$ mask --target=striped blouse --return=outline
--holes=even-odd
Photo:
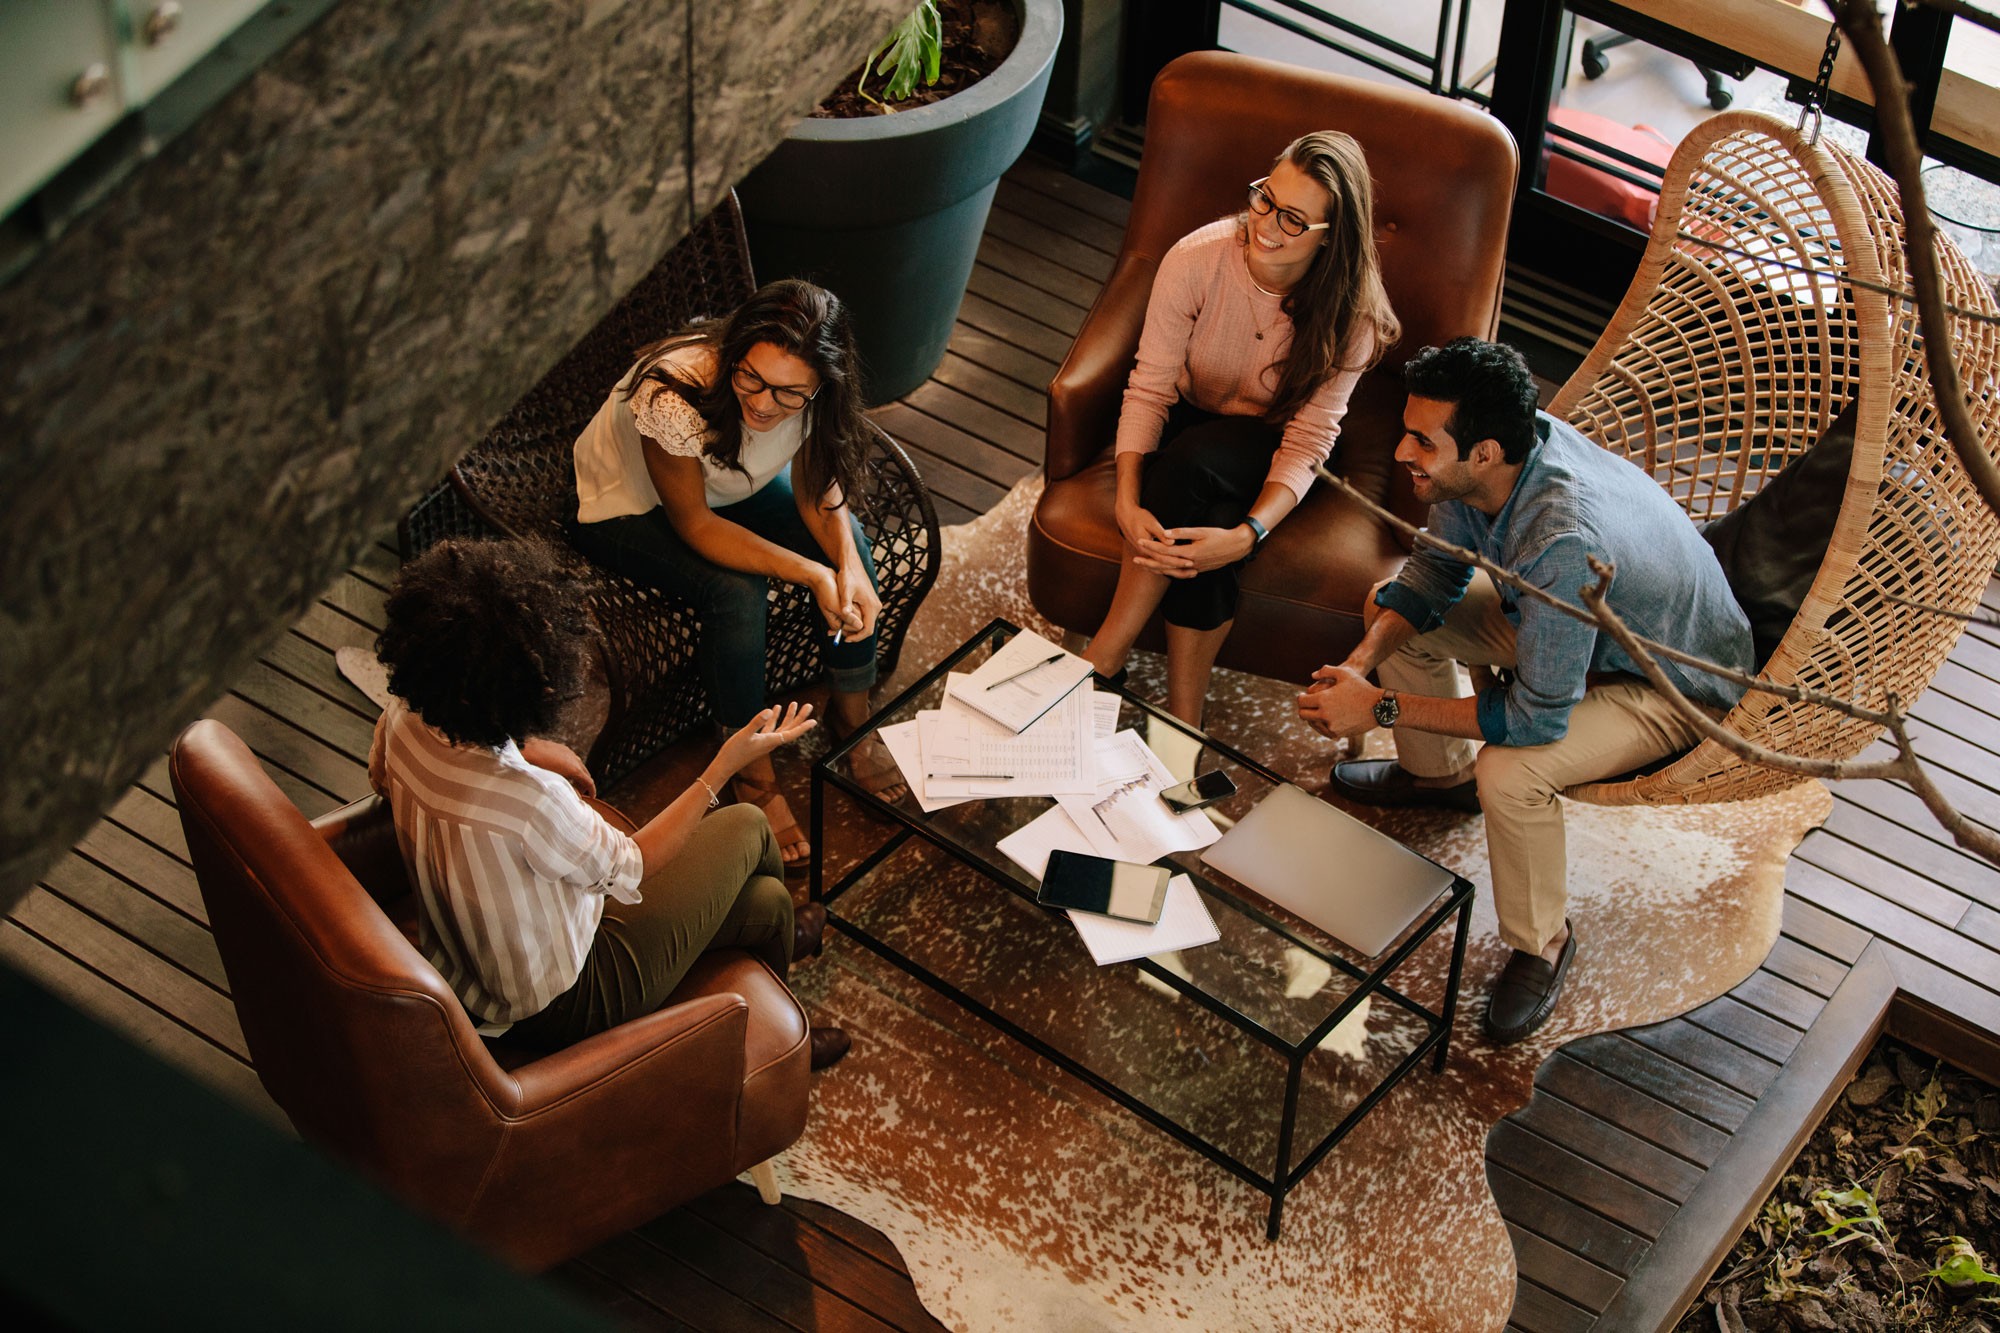
[[[460,1000],[483,1035],[491,1036],[540,1011],[573,985],[590,950],[608,895],[626,903],[638,903],[643,860],[636,844],[590,808],[563,777],[528,764],[512,741],[497,749],[453,744],[394,697],[375,729],[369,760],[370,782],[389,800],[404,861],[417,890],[421,910],[419,946]]]

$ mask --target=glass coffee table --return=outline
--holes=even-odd
[[[1053,804],[1047,796],[986,799],[924,813],[913,794],[889,803],[867,793],[837,763],[866,735],[940,705],[947,673],[972,671],[1019,629],[998,618],[893,701],[812,769],[811,890],[841,932],[1270,1196],[1266,1235],[1276,1240],[1285,1197],[1392,1088],[1428,1056],[1435,1071],[1444,1068],[1467,940],[1473,886],[1459,875],[1378,957],[1365,957],[1202,863],[1198,852],[1175,853],[1161,861],[1189,875],[1221,934],[1216,943],[1129,963],[1097,967],[1064,914],[1037,905],[1035,881],[995,846]],[[1228,771],[1239,791],[1212,810],[1225,828],[1284,780],[1254,760],[1182,724],[1146,701],[1119,690],[1119,726],[1156,736],[1167,727],[1204,746],[1203,767]],[[865,818],[843,819],[830,847],[828,801],[857,805]]]

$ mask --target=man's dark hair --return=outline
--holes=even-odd
[[[562,706],[579,692],[589,620],[572,575],[564,570],[547,544],[525,540],[451,540],[440,542],[404,566],[386,602],[386,624],[376,642],[377,653],[387,670],[389,689],[454,743],[492,747],[554,731]]]
[[[1533,375],[1521,353],[1511,346],[1467,336],[1438,347],[1425,347],[1407,362],[1402,372],[1405,391],[1414,396],[1455,405],[1447,427],[1463,459],[1471,446],[1490,437],[1500,444],[1507,464],[1520,464],[1536,441],[1535,414],[1539,398]]]

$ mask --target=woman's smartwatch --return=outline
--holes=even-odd
[[[1243,521],[1243,525],[1248,526],[1253,534],[1253,544],[1252,551],[1244,558],[1245,562],[1253,558],[1269,535],[1269,529],[1258,519],[1253,515],[1246,515]]]

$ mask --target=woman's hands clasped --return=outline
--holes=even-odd
[[[1241,561],[1254,549],[1255,541],[1242,526],[1231,528],[1200,527],[1164,528],[1144,506],[1121,500],[1116,507],[1116,521],[1126,542],[1133,548],[1136,565],[1168,577],[1184,579]]]
[[[725,771],[723,777],[733,776],[753,761],[768,755],[777,748],[796,740],[815,726],[811,704],[792,703],[782,706],[772,706],[764,709],[722,743],[717,756],[718,763]]]

